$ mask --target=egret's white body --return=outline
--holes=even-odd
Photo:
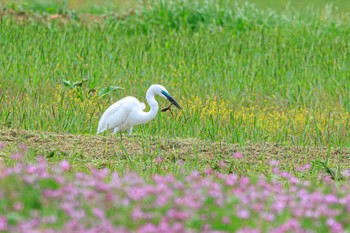
[[[124,98],[118,101],[112,105],[104,112],[99,121],[97,133],[103,132],[107,130],[111,130],[114,134],[119,131],[128,130],[128,134],[131,135],[133,126],[146,123],[153,119],[157,115],[159,108],[157,101],[155,99],[155,95],[158,95],[169,100],[176,106],[181,109],[181,108],[176,102],[168,93],[166,89],[160,85],[157,84],[150,86],[146,93],[146,99],[150,107],[150,111],[146,112],[143,111],[146,107],[144,103],[140,102],[139,100],[134,97],[130,96]]]

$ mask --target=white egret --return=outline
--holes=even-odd
[[[131,135],[133,126],[146,123],[152,120],[157,115],[159,108],[157,101],[155,99],[155,95],[158,95],[164,98],[169,100],[171,103],[169,107],[161,110],[164,111],[171,110],[170,107],[172,104],[181,109],[180,105],[172,98],[168,92],[163,86],[156,84],[150,86],[146,93],[146,99],[150,107],[150,111],[146,112],[143,111],[146,107],[144,103],[140,102],[135,97],[129,96],[122,99],[118,101],[109,107],[102,115],[99,121],[97,133],[100,133],[109,130],[115,134],[116,132],[121,131],[128,130],[128,135]]]

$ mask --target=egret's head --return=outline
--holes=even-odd
[[[174,100],[165,88],[161,85],[155,84],[156,85],[152,85],[151,87],[154,91],[154,93],[168,100],[174,105],[178,108],[181,109],[182,109],[178,103]]]

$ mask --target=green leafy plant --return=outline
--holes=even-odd
[[[62,79],[62,84],[63,82],[64,86],[70,89],[74,89],[78,90],[76,93],[77,97],[82,100],[86,95],[83,93],[88,93],[91,95],[95,95],[97,92],[98,96],[99,97],[103,97],[108,94],[117,90],[124,90],[122,87],[118,86],[108,86],[101,89],[97,91],[95,88],[88,89],[83,87],[85,85],[82,85],[88,81],[88,79],[82,79],[81,81],[77,81],[75,82],[70,80],[66,80]]]

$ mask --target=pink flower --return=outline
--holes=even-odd
[[[137,231],[139,233],[151,233],[158,232],[158,230],[156,226],[151,223],[146,223],[146,224],[140,227]]]
[[[226,166],[226,165],[225,161],[221,160],[218,162],[218,166],[221,168],[225,168]]]
[[[264,212],[262,215],[263,218],[268,221],[271,222],[275,220],[275,215],[272,213],[270,213]]]
[[[136,221],[137,220],[143,219],[146,220],[152,219],[152,213],[148,213],[144,211],[138,206],[136,206],[133,210],[131,214],[131,218]]]
[[[64,171],[66,171],[70,170],[70,165],[68,161],[64,160],[59,163],[59,167]]]
[[[22,154],[18,153],[14,153],[16,154],[11,155],[11,159],[14,160],[20,160],[22,158]]]
[[[240,218],[244,219],[248,219],[250,216],[250,214],[248,210],[246,209],[239,209],[237,212],[237,216]]]
[[[20,151],[22,152],[26,152],[28,150],[28,146],[27,146],[23,143],[22,142],[19,146]]]
[[[245,227],[243,228],[238,230],[237,233],[260,233],[260,230],[247,227]]]
[[[338,202],[338,198],[334,195],[330,194],[326,195],[325,194],[324,199],[325,203],[336,203]]]
[[[183,160],[179,160],[177,163],[178,166],[183,166],[184,165],[184,161]]]
[[[159,164],[163,162],[164,161],[162,157],[160,156],[159,155],[156,159],[156,164]]]
[[[242,159],[243,158],[243,154],[239,152],[234,152],[233,157],[237,159]]]
[[[339,223],[335,220],[331,218],[329,220],[328,218],[326,222],[327,226],[329,226],[331,228],[331,232],[337,233],[339,232],[343,232],[343,228],[342,224]]]
[[[342,171],[341,174],[346,177],[349,178],[350,176],[350,170],[348,169],[346,169]]]
[[[19,202],[16,202],[13,206],[14,210],[19,211],[23,209],[23,204]]]
[[[210,168],[208,168],[204,170],[204,174],[209,175],[213,174],[213,170]]]
[[[1,142],[0,143],[0,150],[3,150],[5,147],[5,143]]]
[[[237,179],[237,175],[233,174],[231,174],[227,175],[224,179],[225,181],[225,185],[232,186],[234,186],[236,184],[238,177]]]
[[[27,172],[30,174],[36,173],[35,172],[37,169],[38,168],[33,165],[29,165],[27,168]]]
[[[105,214],[101,209],[97,208],[93,208],[93,210],[92,211],[95,216],[101,219],[103,219],[105,216]]]
[[[4,231],[8,230],[8,225],[7,218],[5,216],[1,216],[0,214],[0,231]]]
[[[149,191],[144,188],[136,187],[132,187],[134,188],[130,188],[127,192],[128,196],[131,200],[138,201],[139,201],[145,198],[149,195]],[[161,196],[160,194],[159,196]]]
[[[172,227],[172,232],[180,232],[178,233],[184,232],[184,228],[183,224],[179,223],[174,223]]]
[[[228,225],[229,223],[230,225],[231,221],[229,217],[225,216],[222,218],[222,221],[223,223]]]
[[[239,182],[242,187],[243,185],[243,187],[248,185],[250,183],[250,179],[247,177],[242,177]]]
[[[303,166],[299,167],[300,166],[296,167],[296,171],[298,171],[303,172],[308,170],[312,167],[311,166],[310,164],[304,164]]]
[[[183,221],[189,218],[190,217],[190,213],[184,211],[180,211],[172,209],[168,210],[168,211],[166,215],[167,216],[172,219],[180,220],[184,220]]]
[[[271,167],[272,166],[276,166],[280,163],[278,161],[272,160],[270,162]]]
[[[48,224],[52,224],[57,222],[58,217],[56,216],[47,216],[43,218],[42,217],[42,222]]]

